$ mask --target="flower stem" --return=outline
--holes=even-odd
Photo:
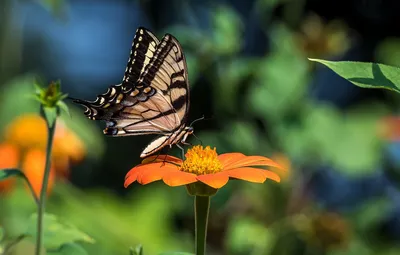
[[[42,242],[43,232],[43,217],[45,209],[45,204],[47,189],[50,173],[52,147],[53,143],[54,134],[56,125],[55,121],[50,125],[48,125],[48,135],[46,153],[46,159],[43,180],[40,195],[39,202],[37,220],[37,235],[36,244],[35,255],[40,255],[41,253]]]
[[[198,255],[205,255],[206,247],[206,241],[207,231],[208,219],[210,203],[210,196],[195,196],[195,207],[194,205],[195,213],[195,241],[196,239],[195,248],[195,254]]]

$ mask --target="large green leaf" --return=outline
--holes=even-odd
[[[400,68],[392,66],[382,64],[363,62],[341,61],[330,61],[318,59],[310,59],[309,60],[321,63],[328,67],[342,77],[354,84],[360,87],[365,88],[375,88],[386,89],[394,91],[400,93]]]
[[[93,243],[94,241],[91,237],[79,230],[74,226],[68,224],[60,223],[55,215],[45,214],[43,218],[44,226],[43,237],[44,235],[44,247],[47,249],[54,249],[56,250],[62,248],[62,245],[73,242],[77,241],[81,241],[89,243]],[[26,232],[25,234],[35,239],[37,232],[37,214],[33,214],[29,220]]]

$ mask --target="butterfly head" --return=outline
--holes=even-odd
[[[194,130],[195,129],[191,126],[187,126],[189,127],[185,127],[185,130],[188,135],[193,134]]]

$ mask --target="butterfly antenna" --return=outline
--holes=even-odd
[[[200,140],[200,145],[202,146],[203,145],[202,140],[197,137],[193,132],[192,134],[199,142]]]
[[[205,119],[204,114],[202,117],[197,119],[193,120],[189,126],[192,127],[194,123],[198,121],[203,120]]]

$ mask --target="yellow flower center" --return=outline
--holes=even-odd
[[[223,167],[221,163],[218,159],[218,155],[216,151],[216,148],[212,149],[208,145],[205,149],[203,146],[198,145],[188,149],[186,154],[186,158],[181,166],[181,170],[185,172],[192,173],[199,175],[209,174],[216,173],[221,171]]]

